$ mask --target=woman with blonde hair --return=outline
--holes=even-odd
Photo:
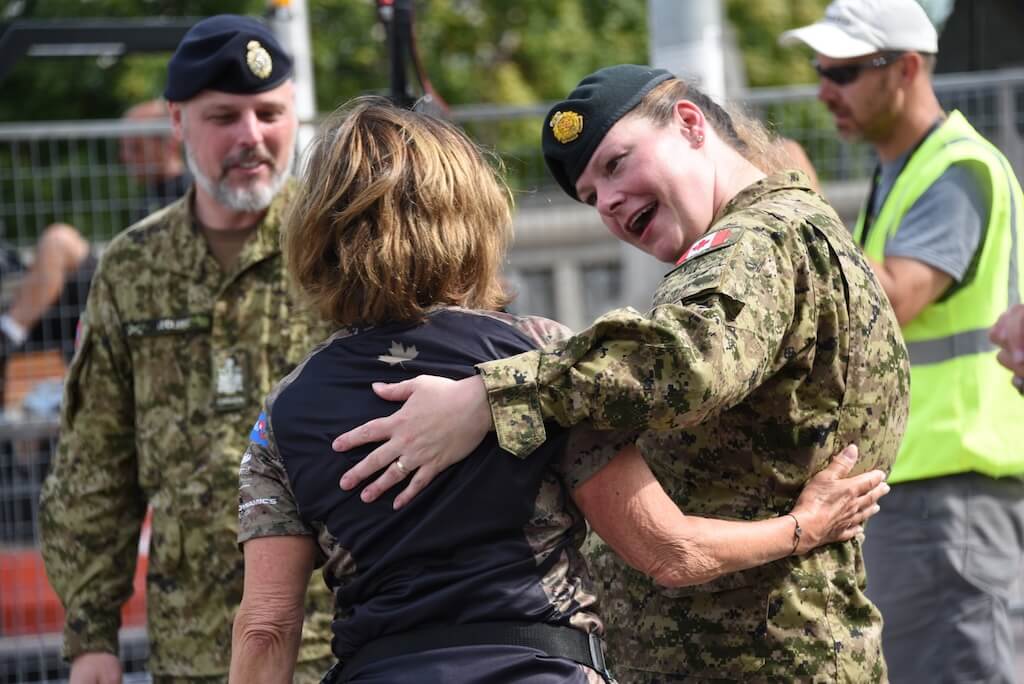
[[[426,372],[454,379],[473,375],[475,365],[517,354],[565,338],[566,331],[551,321],[497,313],[506,300],[498,275],[511,232],[509,193],[474,145],[452,124],[363,97],[326,120],[314,143],[286,228],[285,256],[292,277],[314,306],[341,327],[273,390],[256,424],[240,470],[240,541],[245,559],[244,597],[235,623],[231,680],[288,682],[302,622],[302,588],[317,563],[336,598],[333,649],[340,662],[327,681],[481,683],[485,682],[594,683],[608,676],[594,591],[579,550],[586,531],[584,521],[567,496],[581,463],[611,448],[603,434],[552,425],[530,459],[522,461],[499,449],[493,436],[474,448],[476,456],[446,471],[411,504],[396,512],[389,500],[363,505],[355,492],[341,491],[337,482],[370,451],[369,447],[339,456],[331,451],[332,435],[391,412],[391,405],[373,395],[371,382],[395,382]],[[687,518],[646,503],[636,508],[666,529],[652,533],[663,547],[669,533],[692,540],[687,546],[717,560],[710,574],[760,563],[854,535],[884,490],[879,472],[842,480],[852,459],[848,453],[808,487],[793,510],[808,531],[798,549],[792,545],[788,517],[743,524]],[[656,482],[648,490],[666,500]]]
[[[881,651],[881,616],[866,596],[860,536],[689,587],[648,552],[643,532],[624,539],[615,523],[645,498],[651,480],[633,474],[644,458],[673,504],[690,513],[737,521],[773,520],[789,511],[803,484],[823,467],[839,445],[856,442],[864,455],[857,467],[889,468],[906,425],[909,383],[907,354],[895,316],[871,269],[835,213],[799,172],[773,169],[765,154],[778,146],[745,119],[732,115],[693,86],[661,69],[620,64],[589,75],[545,118],[541,144],[549,171],[569,197],[592,205],[615,237],[676,266],[662,281],[649,312],[613,311],[569,339],[504,360],[479,364],[477,374],[455,382],[427,377],[377,389],[382,398],[407,401],[400,411],[339,436],[334,447],[342,451],[364,443],[384,442],[345,475],[341,485],[349,489],[380,468],[385,471],[361,493],[366,501],[412,474],[397,503],[405,506],[434,477],[494,430],[500,446],[524,458],[545,438],[547,420],[627,431],[640,449],[588,457],[583,471],[592,473],[573,494],[592,527],[621,555],[596,553],[594,573],[601,576],[614,665],[622,678],[631,682],[729,680],[885,681],[887,673]],[[792,510],[789,531],[797,548],[806,529],[798,512]]]

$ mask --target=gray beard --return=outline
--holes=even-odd
[[[267,209],[290,175],[295,156],[289,155],[286,167],[281,172],[274,172],[268,183],[255,183],[247,187],[235,187],[230,185],[225,177],[215,181],[201,171],[196,164],[188,144],[184,145],[186,164],[192,176],[200,187],[222,205],[232,210],[242,212],[258,212]]]

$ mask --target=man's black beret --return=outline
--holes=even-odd
[[[644,96],[656,86],[674,75],[665,70],[646,66],[624,64],[604,68],[584,78],[565,100],[552,107],[545,119],[542,132],[542,149],[549,171],[567,194],[578,201],[575,185],[598,146],[613,125],[638,105]]]
[[[223,14],[204,19],[190,28],[176,49],[168,65],[168,78],[164,96],[167,101],[183,102],[208,89],[237,94],[254,94],[273,89],[289,78],[292,72],[292,60],[269,29],[262,23],[252,18],[235,15]]]

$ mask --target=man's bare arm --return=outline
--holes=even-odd
[[[869,259],[872,268],[880,282],[893,307],[900,325],[905,326],[920,314],[923,309],[939,299],[954,282],[952,277],[946,273],[915,259],[900,257],[888,257],[881,263]]]

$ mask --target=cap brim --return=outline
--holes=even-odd
[[[854,38],[850,36],[833,23],[821,22],[782,33],[779,39],[780,45],[787,46],[802,42],[818,53],[834,59],[843,59],[864,56],[878,51],[877,47],[865,41]]]

